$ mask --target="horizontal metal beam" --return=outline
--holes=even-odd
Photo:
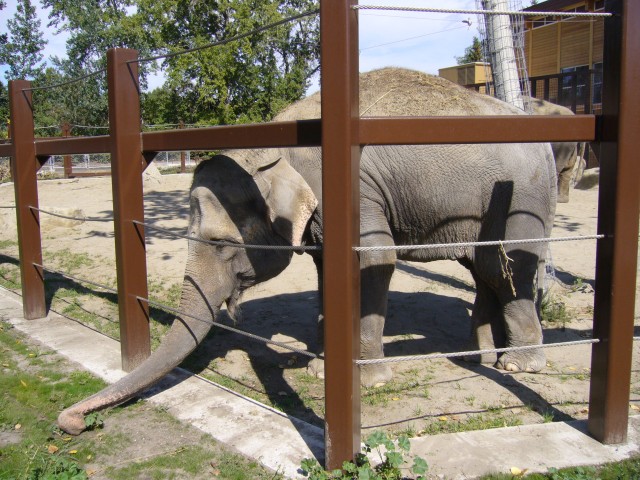
[[[321,141],[321,132],[320,119],[259,124],[224,126],[190,129],[149,132],[142,133],[144,151],[214,150],[218,149],[237,148],[289,147],[298,146],[319,146]]]
[[[94,136],[92,137],[71,137],[41,138],[35,140],[36,154],[39,157],[43,157],[55,155],[83,154],[98,153],[110,153],[110,136]]]
[[[522,143],[560,141],[591,141],[595,139],[596,127],[596,115],[558,116],[535,116],[515,115],[511,116],[450,117],[372,117],[360,118],[360,145],[448,144],[513,142]],[[205,128],[148,132],[142,133],[144,152],[155,151],[212,150],[231,148],[251,148],[320,146],[321,140],[321,125],[319,119],[258,124],[209,127]],[[109,153],[109,136],[90,137],[44,138],[35,140],[37,156],[100,153]],[[0,156],[12,156],[13,144],[1,144]]]
[[[8,157],[13,155],[13,144],[9,143],[7,144],[0,144],[0,157]]]
[[[548,116],[511,115],[507,116],[457,117],[380,117],[361,118],[360,123],[360,134],[359,138],[361,145],[450,144],[493,143],[519,143],[577,141],[590,141],[595,139],[596,123],[594,115],[559,116]]]

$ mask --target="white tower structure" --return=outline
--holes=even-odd
[[[524,21],[522,15],[509,15],[481,14],[478,23],[486,59],[491,66],[495,96],[500,99],[530,113],[529,101],[524,101],[529,98],[529,86],[524,53]],[[487,11],[521,11],[521,0],[476,0],[477,8]]]

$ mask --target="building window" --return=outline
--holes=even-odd
[[[593,68],[591,72],[592,76],[592,97],[591,101],[594,106],[602,103],[602,94],[603,76],[602,69],[603,65],[601,61],[597,63],[593,64]]]
[[[577,103],[584,104],[588,98],[589,68],[586,64],[581,66],[569,67],[561,69],[561,87],[559,103],[570,108]]]
[[[552,16],[545,16],[547,17],[542,17],[532,20],[531,24],[531,28],[538,28],[557,23],[556,17]]]

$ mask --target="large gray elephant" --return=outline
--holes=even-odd
[[[569,203],[569,198],[570,186],[572,175],[578,156],[578,143],[574,142],[552,142],[551,146],[556,164],[557,182],[557,203]],[[570,109],[541,99],[531,98],[529,100],[534,115],[575,115]]]
[[[553,157],[548,144],[405,146],[364,147],[361,160],[361,246],[385,246],[549,237],[555,209],[556,181]],[[321,150],[317,148],[229,151],[200,164],[195,172],[190,195],[189,251],[180,305],[195,316],[215,320],[224,302],[231,316],[236,316],[242,291],[279,274],[290,262],[293,250],[267,251],[241,248],[243,244],[274,245],[297,247],[322,244]],[[370,251],[361,253],[361,358],[383,358],[382,338],[390,280],[397,260],[426,261],[441,259],[457,260],[471,271],[478,287],[472,314],[473,326],[472,342],[475,347],[538,345],[542,343],[542,333],[534,302],[537,272],[544,261],[546,245],[539,243],[496,246],[454,246],[436,249]],[[521,114],[519,110],[490,97],[472,92],[440,78],[405,69],[384,69],[361,75],[361,114],[366,115],[474,115]],[[125,401],[153,384],[177,365],[203,340],[211,325],[185,316],[176,320],[164,341],[145,362],[117,383],[60,413],[59,426],[70,434],[82,432],[86,413]],[[546,365],[541,348],[502,354],[497,360],[496,367],[511,371],[538,371]],[[289,107],[276,120],[315,118],[320,117],[320,95],[316,94]],[[362,366],[362,383],[369,386],[384,383],[393,376],[388,364]],[[321,252],[312,253],[322,286]],[[314,360],[310,369],[321,375],[322,363]],[[229,242],[218,246],[202,243],[198,239]],[[494,362],[497,356],[481,358]]]

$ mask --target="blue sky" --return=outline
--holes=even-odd
[[[439,68],[455,65],[455,57],[463,54],[465,48],[471,44],[473,36],[478,36],[476,15],[462,14],[444,14],[370,10],[360,12],[360,70],[365,71],[386,66],[400,66],[437,74]],[[379,5],[413,7],[435,7],[461,9],[475,9],[476,0],[361,0],[361,5]],[[68,35],[47,28],[48,12],[40,8],[38,0],[31,1],[38,6],[38,14],[42,21],[41,28],[44,32],[47,43],[44,52],[46,60],[52,56],[66,57],[65,43]],[[14,15],[16,7],[16,0],[7,0],[7,6],[0,14],[0,31],[6,31],[6,21]],[[150,87],[158,86],[163,81],[161,77],[150,80]],[[0,66],[0,77],[5,81],[4,73],[6,69]],[[472,22],[470,26],[463,21]]]

